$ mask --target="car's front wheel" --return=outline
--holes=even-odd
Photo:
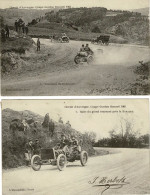
[[[78,55],[74,58],[74,62],[77,64],[81,63],[80,62],[80,57]]]
[[[31,165],[32,169],[36,171],[40,170],[41,166],[41,159],[39,155],[34,155],[31,160]]]
[[[88,153],[86,151],[82,151],[80,155],[80,161],[82,166],[85,166],[86,162],[87,164],[88,158]]]
[[[66,166],[67,160],[65,155],[64,154],[60,154],[57,159],[57,166],[60,171],[64,170]]]

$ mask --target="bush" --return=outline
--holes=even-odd
[[[98,26],[95,26],[91,31],[95,33],[101,33],[100,28],[99,30]]]

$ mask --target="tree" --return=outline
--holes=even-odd
[[[96,136],[97,136],[95,132],[91,131],[89,132],[85,132],[84,136],[85,134],[85,138],[86,137],[89,139],[93,146],[96,140]]]
[[[98,26],[95,26],[92,30],[92,32],[97,33],[101,33],[101,32]]]

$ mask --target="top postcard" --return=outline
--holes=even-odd
[[[45,0],[41,1],[17,0],[2,0],[0,6],[1,32],[1,92],[2,96],[89,96],[146,95],[150,95],[150,74],[149,21],[149,0],[87,0],[83,1],[79,0]]]

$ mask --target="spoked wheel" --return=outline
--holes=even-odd
[[[93,62],[93,56],[91,54],[89,57],[88,55],[87,62],[89,64]]]
[[[81,57],[77,56],[74,58],[74,62],[77,64],[81,63],[80,62],[80,58]]]
[[[40,170],[41,166],[41,159],[39,155],[34,155],[31,160],[31,165],[32,169],[36,171]]]
[[[66,166],[67,160],[65,155],[64,154],[60,154],[57,159],[57,166],[60,171],[64,170],[64,169]]]
[[[58,40],[61,44],[62,42],[62,38],[59,38]]]
[[[102,44],[101,45],[103,44],[101,40],[100,41],[99,39],[98,44]]]
[[[85,166],[86,162],[87,164],[88,158],[88,153],[86,151],[82,151],[80,155],[80,161],[82,166]]]

